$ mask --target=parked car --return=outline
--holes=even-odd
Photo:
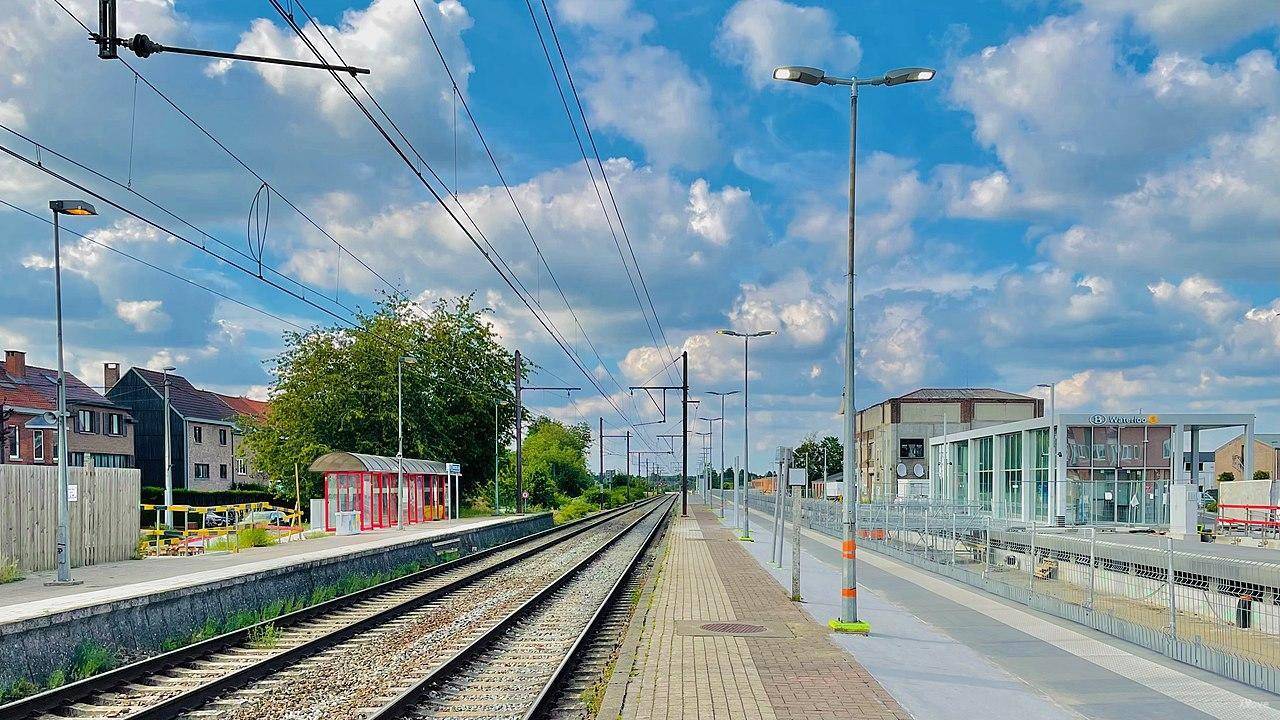
[[[208,528],[217,527],[226,527],[234,523],[234,514],[230,511],[222,512],[212,510],[205,512],[204,519],[204,527]]]

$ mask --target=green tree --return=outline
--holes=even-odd
[[[542,507],[553,507],[558,504],[556,494],[568,497],[577,496],[595,484],[594,476],[587,468],[585,452],[591,441],[591,430],[585,423],[568,425],[547,417],[537,417],[530,426],[523,447],[523,473],[526,489],[530,494],[529,502]]]
[[[271,409],[264,421],[249,424],[244,441],[258,467],[266,473],[280,494],[292,499],[294,464],[305,468],[319,455],[338,450],[392,456],[397,452],[397,361],[407,354],[418,362],[403,365],[404,440],[405,456],[461,463],[464,498],[492,491],[495,400],[498,404],[499,444],[505,445],[512,437],[514,403],[511,387],[514,357],[498,343],[485,309],[473,307],[471,296],[437,301],[429,312],[402,298],[387,298],[371,313],[359,313],[354,327],[336,326],[285,335],[285,348],[272,363],[276,381],[271,394]],[[319,476],[304,473],[303,498],[322,496]]]
[[[794,451],[795,462],[798,467],[805,467],[806,458],[808,462],[807,477],[809,481],[822,480],[824,447],[826,452],[826,468],[828,475],[841,472],[843,457],[843,444],[834,436],[827,436],[819,439],[816,433],[810,433]]]

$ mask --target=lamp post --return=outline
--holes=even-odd
[[[708,422],[708,430],[709,436],[708,440],[709,446],[714,440],[714,435],[711,434],[712,430],[712,422],[721,422],[721,451],[720,474],[716,484],[718,485],[722,482],[723,470],[723,424],[724,418],[723,414],[721,416],[712,418],[700,417],[698,418]],[[710,505],[710,477],[706,484],[706,502]],[[706,463],[709,467],[711,464],[711,454],[709,448]],[[723,510],[720,516],[723,519]]]
[[[724,439],[725,429],[725,397],[739,393],[736,389],[728,392],[708,391],[708,394],[720,397],[722,406],[722,411],[720,417],[721,424],[720,463],[720,476],[719,487],[721,494],[721,501],[720,516],[722,520],[725,516],[725,492],[723,486],[723,475],[725,468],[725,443]],[[735,513],[737,511],[739,498],[737,474],[736,469],[733,476],[734,498]]]
[[[931,80],[935,74],[933,69],[915,67],[896,69],[874,78],[842,78],[829,76],[821,69],[801,66],[778,67],[773,74],[774,80],[789,81],[813,86],[821,84],[849,86],[850,90],[850,109],[848,263],[844,383],[846,394],[846,409],[844,419],[844,463],[845,487],[843,507],[842,580],[841,617],[830,622],[832,630],[847,632],[867,633],[870,626],[859,620],[857,612],[856,557],[856,516],[852,486],[856,489],[855,402],[854,394],[855,372],[855,296],[856,264],[855,217],[857,100],[859,86],[891,86]]]
[[[1058,438],[1055,409],[1055,397],[1056,383],[1039,383],[1037,387],[1047,388],[1049,392],[1050,446],[1050,486],[1053,490],[1055,513],[1055,522],[1060,527],[1065,525],[1065,512],[1066,498],[1065,487],[1059,488],[1058,475]]]
[[[177,369],[173,366],[162,367],[163,381],[164,429],[164,486],[165,490],[164,501],[166,507],[165,518],[166,525],[171,528],[173,524],[173,517],[172,510],[167,509],[173,505],[173,471],[170,392],[171,380],[169,374]]]
[[[64,334],[63,330],[59,224],[60,215],[89,216],[97,214],[93,206],[87,202],[76,200],[55,200],[48,203],[53,215],[55,275],[55,296],[58,367],[57,394],[57,458],[59,485],[58,519],[56,552],[57,568],[57,581],[48,584],[65,585],[80,584],[72,580],[70,569],[69,510],[69,482],[67,462],[67,433],[66,380],[64,366]]]
[[[397,410],[398,420],[397,424],[398,436],[397,467],[397,528],[401,531],[405,530],[407,517],[405,504],[406,496],[404,483],[403,466],[403,397],[402,372],[404,363],[412,365],[417,363],[417,359],[411,356],[405,355],[397,358]]]
[[[749,500],[749,391],[748,383],[749,363],[749,339],[778,334],[773,330],[769,330],[752,333],[742,333],[726,329],[720,329],[716,334],[742,338],[744,342],[744,378],[743,395],[744,399],[743,456],[742,460],[743,480],[743,489],[741,510],[742,516],[742,534],[740,539],[750,541],[748,500]]]

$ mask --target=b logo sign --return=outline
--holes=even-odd
[[[1091,423],[1095,425],[1099,425],[1106,424],[1107,420],[1106,416],[1100,414],[1096,414],[1091,417]]]

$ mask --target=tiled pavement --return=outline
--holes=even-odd
[[[621,713],[624,720],[666,720],[704,718],[754,718],[783,720],[838,717],[856,720],[905,720],[910,717],[856,660],[829,641],[826,628],[819,626],[789,600],[783,589],[745,552],[731,532],[721,526],[707,509],[691,507],[692,517],[674,519],[651,606],[647,607],[643,633]],[[774,637],[688,635],[695,626],[714,621],[734,621],[767,626]]]

